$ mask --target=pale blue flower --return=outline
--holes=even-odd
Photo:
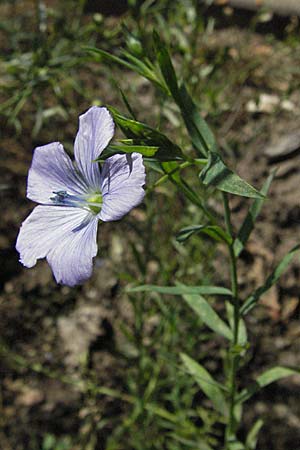
[[[39,204],[22,224],[17,240],[16,247],[20,254],[20,260],[23,265],[29,268],[36,264],[37,259],[46,258],[57,282],[71,286],[82,283],[92,275],[93,259],[97,253],[97,228],[99,219],[106,222],[118,220],[141,202],[144,196],[145,170],[141,154],[135,153],[128,155],[115,155],[107,159],[101,168],[94,161],[108,145],[114,134],[114,121],[106,108],[92,107],[79,118],[79,129],[74,144],[75,163],[70,159],[59,142],[55,142],[35,149],[32,164],[28,174],[27,197]]]

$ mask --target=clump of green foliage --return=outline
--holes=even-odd
[[[12,126],[20,134],[24,120],[23,115],[26,111],[27,121],[33,122],[32,135],[36,137],[44,124],[49,122],[53,117],[58,116],[65,122],[69,117],[70,109],[77,107],[79,101],[89,96],[89,91],[82,81],[82,72],[88,68],[92,71],[89,55],[82,53],[82,45],[96,45],[97,40],[117,44],[119,29],[110,30],[104,26],[104,17],[100,14],[95,14],[88,21],[83,14],[84,2],[75,2],[68,0],[57,8],[47,7],[43,1],[35,1],[35,10],[30,9],[22,14],[18,14],[17,2],[11,2],[11,19],[1,22],[1,30],[3,37],[3,42],[8,42],[10,47],[5,49],[0,60],[0,70],[1,80],[0,84],[2,100],[0,108],[0,113],[7,119],[7,123]],[[73,14],[68,14],[71,9]]]

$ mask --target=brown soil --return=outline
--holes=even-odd
[[[34,146],[27,130],[18,138],[12,129],[4,128],[1,146],[0,190],[1,202],[0,246],[0,318],[1,338],[9,352],[4,351],[0,364],[1,389],[0,394],[0,447],[4,450],[31,449],[31,434],[41,435],[45,432],[70,434],[80,432],[86,435],[105,410],[105,417],[115,416],[122,411],[123,403],[107,398],[94,404],[88,395],[83,395],[77,376],[84,366],[96,372],[99,385],[122,388],[122,362],[116,353],[116,341],[120,340],[119,327],[122,320],[132,321],[131,307],[118,296],[118,268],[126,262],[126,243],[112,230],[104,227],[101,236],[102,252],[96,260],[93,278],[83,286],[75,289],[55,285],[46,262],[39,262],[35,268],[27,270],[20,265],[14,246],[20,224],[33,206],[25,200],[26,175],[31,159],[31,150]],[[273,45],[265,38],[246,31],[230,29],[215,32],[207,44],[213,53],[221,46],[229,48],[228,72],[243,70],[251,58],[256,60],[256,64],[241,85],[235,84],[232,96],[237,98],[231,110],[224,113],[221,119],[223,124],[218,133],[219,141],[224,148],[239,148],[235,155],[227,155],[240,174],[258,187],[275,165],[279,169],[257,226],[241,259],[241,272],[240,281],[243,294],[247,294],[251,287],[260,285],[276,262],[299,241],[300,209],[299,195],[300,177],[298,166],[300,162],[300,144],[290,154],[273,158],[266,153],[266,149],[283,136],[289,136],[300,128],[299,74],[300,46],[292,48],[277,42]],[[277,286],[262,299],[260,308],[247,318],[253,345],[248,368],[241,373],[249,380],[266,368],[275,364],[300,365],[299,279],[300,263],[296,258]],[[300,378],[295,376],[271,386],[255,397],[245,412],[245,424],[251,424],[259,414],[265,418],[265,428],[259,440],[259,450],[296,450],[300,448]],[[280,100],[275,106],[265,105],[261,111],[249,112],[249,102],[265,93],[275,95]],[[241,221],[245,214],[248,201],[233,199],[232,204],[237,220]],[[68,381],[47,376],[47,370],[68,376]],[[75,122],[68,135],[75,135]],[[16,358],[11,355],[20,355],[23,359]]]

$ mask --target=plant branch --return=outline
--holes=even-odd
[[[240,358],[236,348],[238,344],[239,324],[240,318],[240,304],[238,296],[237,260],[233,246],[234,239],[232,239],[232,243],[228,244],[230,261],[231,284],[232,296],[232,301],[234,309],[233,326],[233,339],[232,344],[229,350],[229,356],[230,364],[228,380],[229,388],[229,416],[225,436],[225,449],[230,450],[230,443],[235,441],[235,430],[236,426],[235,421],[235,415],[234,413],[237,388],[236,383],[236,377],[239,365],[239,360]],[[224,212],[226,228],[228,233],[233,238],[233,232],[230,209],[227,194],[223,193]]]

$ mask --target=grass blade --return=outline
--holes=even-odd
[[[203,295],[221,295],[232,296],[232,292],[226,288],[215,286],[190,286],[181,284],[177,286],[160,286],[147,284],[126,289],[127,292],[154,292],[162,294],[175,295],[192,295],[190,294],[198,295],[196,294]]]

